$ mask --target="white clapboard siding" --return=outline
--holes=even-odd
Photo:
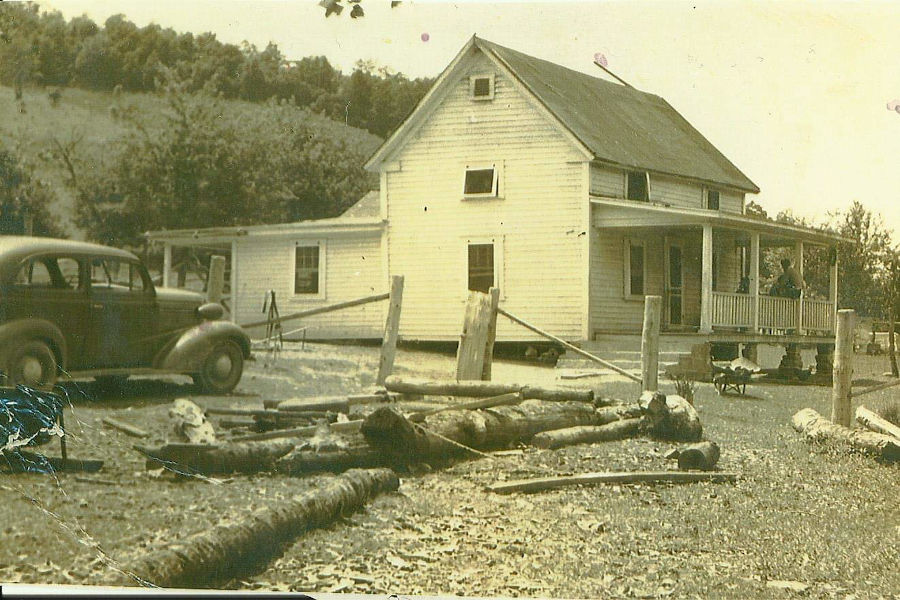
[[[592,163],[590,171],[590,193],[593,195],[611,198],[624,198],[625,194],[625,178],[624,171],[603,165]]]
[[[405,275],[404,301],[400,330],[405,339],[457,340],[461,330],[466,295],[467,239],[475,242],[495,240],[495,248],[502,248],[501,306],[523,318],[564,338],[583,338],[584,298],[583,237],[587,196],[583,155],[512,83],[495,64],[479,53],[466,74],[459,77],[446,97],[417,132],[392,159],[393,169],[387,169],[386,184],[390,273]],[[498,164],[501,169],[499,199],[462,199],[465,164]],[[468,74],[495,74],[494,100],[470,101]],[[498,340],[534,339],[529,332],[501,317],[498,323]]]
[[[714,253],[717,257],[717,285],[714,291],[729,292],[735,292],[740,284],[741,268],[739,248],[736,244],[737,238],[736,232],[728,230],[714,229]]]
[[[696,209],[703,208],[703,189],[700,184],[681,179],[672,178],[663,176],[651,175],[650,180],[650,197],[652,201],[669,204],[675,207]]]
[[[383,275],[380,235],[377,231],[347,235],[282,237],[265,239],[250,237],[237,241],[237,298],[238,302],[237,323],[246,323],[265,319],[266,315],[262,310],[266,290],[275,289],[280,316],[307,309],[382,293],[388,291]],[[317,339],[350,338],[381,338],[386,307],[385,301],[360,306],[288,322],[283,325],[285,332],[307,326],[307,337]],[[294,253],[297,242],[306,243],[324,242],[325,260],[324,295],[315,299],[293,294],[294,276]],[[262,337],[264,327],[250,332],[254,339]]]
[[[720,210],[726,212],[743,213],[744,195],[742,192],[728,191],[720,191]]]

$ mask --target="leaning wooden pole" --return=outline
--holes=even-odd
[[[138,558],[104,583],[119,585],[151,584],[162,587],[202,587],[224,581],[251,571],[276,553],[283,544],[291,541],[308,530],[324,526],[339,518],[363,507],[369,499],[383,492],[395,491],[400,487],[397,475],[389,469],[353,470],[317,485],[309,491],[290,500],[264,506],[237,523],[228,521],[149,553],[141,552]]]
[[[492,362],[497,330],[497,317],[499,305],[500,293],[499,288],[491,287],[489,291],[490,301],[490,313],[488,327],[486,346],[484,356],[484,362],[481,380],[490,381],[492,374]]]
[[[518,324],[554,342],[575,353],[585,357],[597,363],[638,383],[642,383],[641,378],[613,364],[579,348],[521,319],[501,308],[498,308],[498,313],[503,315]]]
[[[283,323],[288,321],[349,308],[378,301],[389,299],[390,293],[384,293],[365,297],[357,299],[309,309],[294,313],[281,317],[280,321]],[[269,324],[269,319],[242,324],[240,326],[246,329],[263,326]]]
[[[832,407],[831,422],[846,427],[850,427],[852,419],[851,408],[851,385],[853,369],[853,338],[855,322],[855,311],[851,309],[843,309],[838,311],[835,339],[835,355],[833,366]]]
[[[649,391],[654,392],[658,390],[658,371],[660,319],[662,298],[658,296],[645,296],[645,302],[641,344],[642,386],[642,391]]]
[[[388,313],[386,320],[378,371],[376,382],[379,386],[384,385],[384,381],[392,372],[395,359],[397,344],[399,336],[399,330],[404,282],[403,276],[392,276]]]

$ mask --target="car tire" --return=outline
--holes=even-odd
[[[243,353],[238,344],[230,340],[225,340],[217,343],[204,361],[200,372],[194,375],[194,379],[204,392],[217,395],[230,393],[241,379],[243,367]]]
[[[12,350],[7,359],[6,363],[7,385],[23,385],[35,388],[50,388],[55,384],[57,377],[57,362],[53,353],[45,343],[38,341],[30,341]]]

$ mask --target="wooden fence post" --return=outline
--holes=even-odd
[[[470,291],[466,306],[463,327],[457,353],[457,361],[456,380],[481,380],[483,374],[488,337],[489,323],[491,315],[491,296],[482,292]]]
[[[851,386],[853,367],[853,350],[854,324],[855,311],[851,309],[838,310],[835,340],[835,353],[833,367],[832,411],[831,419],[833,423],[847,427],[851,426]]]
[[[645,296],[645,305],[641,343],[642,391],[658,391],[658,369],[660,320],[662,296]]]
[[[489,291],[490,299],[490,314],[489,318],[483,370],[481,379],[487,381],[491,381],[492,369],[492,361],[494,344],[496,339],[496,335],[497,317],[499,305],[500,292],[499,288],[491,287]]]
[[[404,276],[396,275],[392,277],[388,314],[386,321],[380,358],[378,375],[376,381],[377,385],[384,385],[386,379],[392,371],[396,353],[396,348],[399,335],[399,329],[404,281]]]
[[[207,287],[207,302],[220,302],[222,298],[224,286],[224,277],[226,260],[224,256],[215,255],[210,258],[210,263]]]

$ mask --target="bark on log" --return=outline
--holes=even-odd
[[[565,486],[604,483],[624,484],[635,483],[682,483],[705,482],[729,482],[737,480],[737,475],[733,473],[692,473],[671,471],[661,472],[618,472],[588,473],[570,476],[556,477],[506,482],[487,487],[488,491],[503,494],[518,492],[528,493],[558,488]]]
[[[359,509],[377,494],[397,490],[399,486],[397,475],[388,469],[352,470],[324,482],[308,492],[277,504],[258,509],[238,523],[223,523],[139,557],[122,570],[126,573],[133,573],[138,579],[118,572],[102,583],[109,585],[132,585],[148,582],[161,587],[206,587],[252,571],[278,552],[283,546],[309,530],[327,525],[337,518]]]
[[[315,434],[318,429],[318,425],[311,425],[309,426],[280,430],[234,437],[230,441],[234,443],[252,442],[276,439],[307,436]],[[350,421],[331,423],[329,426],[332,431],[337,433],[354,432],[358,431],[363,421],[362,419]]]
[[[678,456],[678,467],[682,470],[695,470],[710,471],[714,468],[720,456],[720,450],[718,445],[714,442],[703,442],[686,447],[681,450]]]
[[[138,438],[144,438],[149,437],[150,434],[145,430],[119,420],[109,417],[102,418],[102,423],[127,435]]]
[[[277,459],[289,453],[295,446],[294,442],[284,441],[271,442],[237,443],[202,448],[179,445],[166,445],[155,448],[134,445],[134,449],[148,456],[147,468],[151,469],[165,467],[175,471],[184,470],[190,473],[207,474],[232,473],[253,473],[272,470]]]
[[[523,399],[521,393],[512,393],[449,406],[445,406],[435,407],[411,414],[408,417],[411,421],[419,423],[423,422],[427,417],[451,410],[473,410],[489,408],[505,405],[511,405],[520,403]]]
[[[685,399],[677,395],[666,395],[659,392],[646,392],[641,395],[640,405],[644,412],[644,418],[651,436],[661,439],[695,442],[700,440],[702,436],[702,425],[697,412]]]
[[[527,441],[539,432],[573,426],[595,424],[597,417],[592,406],[577,402],[548,403],[532,399],[517,406],[502,406],[490,409],[473,411],[451,411],[427,417],[422,425],[417,425],[388,407],[379,408],[362,423],[361,432],[371,447],[381,452],[393,464],[406,464],[419,462],[434,457],[447,457],[466,452],[465,447],[481,450],[502,448],[518,441]]]
[[[286,400],[277,404],[278,411],[292,412],[303,411],[329,411],[345,413],[349,412],[350,403],[347,397],[336,397],[332,398],[298,398]]]
[[[536,435],[532,438],[531,445],[539,448],[552,449],[578,444],[621,440],[636,436],[641,430],[642,421],[639,417],[630,419],[618,420],[597,426],[581,426],[543,432]]]
[[[900,460],[900,441],[890,436],[866,430],[855,430],[831,422],[812,409],[806,408],[796,413],[792,419],[792,424],[795,430],[804,434],[807,440],[816,442],[829,441],[836,442],[857,451],[888,461]]]
[[[389,466],[382,454],[363,444],[352,444],[348,449],[325,452],[317,452],[305,450],[296,450],[278,460],[275,466],[276,472],[288,475],[301,475],[318,472],[333,472],[337,473],[356,468],[367,468]]]
[[[869,429],[875,432],[893,437],[900,443],[900,427],[894,424],[872,411],[863,406],[859,406],[856,411],[855,417],[858,422]]]
[[[485,397],[499,396],[504,394],[522,392],[524,399],[540,399],[558,401],[571,401],[592,402],[594,398],[593,390],[556,388],[545,388],[533,386],[482,381],[428,380],[405,378],[392,376],[387,378],[385,385],[388,390],[400,393],[442,396]]]

